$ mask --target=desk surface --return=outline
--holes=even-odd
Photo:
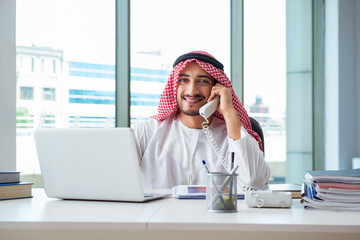
[[[34,238],[39,239],[39,236],[46,236],[45,232],[51,235],[55,232],[64,234],[65,231],[81,231],[89,233],[97,230],[103,233],[110,230],[116,237],[120,234],[136,235],[138,239],[153,234],[154,239],[159,239],[164,233],[173,233],[177,236],[190,232],[199,239],[195,232],[199,233],[206,238],[204,232],[215,234],[229,234],[233,236],[238,234],[263,237],[275,236],[274,239],[284,236],[295,234],[300,236],[302,234],[321,235],[328,234],[327,239],[335,239],[338,235],[342,239],[360,239],[360,212],[329,211],[319,210],[304,210],[298,200],[294,200],[291,208],[287,209],[253,208],[248,208],[242,200],[238,200],[238,213],[208,213],[205,209],[206,205],[205,200],[180,200],[173,198],[169,198],[143,203],[133,203],[94,201],[83,201],[63,200],[47,198],[42,189],[33,189],[33,198],[25,199],[0,201],[0,236],[6,236],[11,239],[29,238],[29,233],[35,234]],[[57,234],[63,238],[66,236]]]

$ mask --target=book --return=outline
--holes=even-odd
[[[28,198],[32,197],[32,184],[34,183],[23,182],[19,182],[17,183],[6,183],[0,184],[0,200],[16,199],[21,198]]]
[[[306,208],[313,209],[332,210],[352,211],[360,211],[360,204],[358,203],[351,203],[335,202],[327,201],[316,199],[312,199],[308,197],[304,196],[301,201],[302,205]]]
[[[12,183],[19,182],[20,180],[20,172],[14,171],[0,171],[0,184],[3,183]]]
[[[341,170],[333,170],[311,171],[307,171],[305,175],[305,180],[313,182],[317,182],[319,183],[323,182],[342,183],[360,184],[360,167],[359,169]]]
[[[301,202],[304,207],[308,209],[344,210],[355,211],[360,211],[360,190],[356,181],[356,173],[351,172],[350,176],[347,170],[345,174],[344,171],[330,171],[330,173],[322,173],[319,175],[317,173],[311,176],[313,178],[309,178],[312,173],[307,172],[305,175],[305,179],[302,190],[302,198]],[[339,177],[343,177],[340,183],[339,181]],[[321,177],[320,182],[316,182],[319,180],[318,176]],[[343,175],[347,175],[345,180]],[[323,180],[325,181],[321,182]]]
[[[360,194],[360,190],[356,189],[345,189],[329,188],[319,188],[316,184],[315,187],[316,192],[328,193],[337,194],[351,195],[355,195]]]
[[[356,184],[338,183],[331,183],[325,182],[323,183],[315,183],[316,187],[320,189],[334,189],[347,190],[345,189],[354,190],[360,190],[360,184]]]
[[[359,203],[360,205],[360,195],[359,193],[355,194],[341,194],[337,193],[321,192],[317,192],[316,196],[321,199],[323,200],[339,202],[346,202]]]

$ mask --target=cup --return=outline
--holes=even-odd
[[[238,174],[231,174],[224,172],[212,172],[207,174],[206,187],[206,201],[207,205],[206,210],[209,212],[237,212],[237,178]]]

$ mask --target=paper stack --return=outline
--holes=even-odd
[[[360,210],[360,169],[353,169],[351,170],[339,170],[317,171],[308,171],[305,175],[305,183],[303,184],[302,195],[302,199],[301,201],[305,208],[311,208],[333,210]]]

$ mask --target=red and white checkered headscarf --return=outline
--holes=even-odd
[[[251,134],[258,142],[260,149],[263,150],[262,141],[258,134],[254,131],[252,129],[249,117],[246,111],[234,91],[231,83],[229,79],[224,72],[224,71],[215,67],[212,64],[193,58],[191,59],[187,59],[178,63],[173,69],[167,82],[164,90],[160,98],[160,102],[158,108],[158,114],[150,117],[161,121],[165,119],[174,113],[176,113],[179,111],[176,98],[177,90],[177,83],[179,74],[185,67],[188,62],[194,61],[221,84],[228,88],[232,88],[232,99],[233,105],[237,112],[242,124],[249,134]],[[193,53],[197,53],[205,55],[215,59],[213,56],[206,52],[202,51],[194,51]],[[223,115],[216,110],[213,115],[214,116],[224,120]]]

